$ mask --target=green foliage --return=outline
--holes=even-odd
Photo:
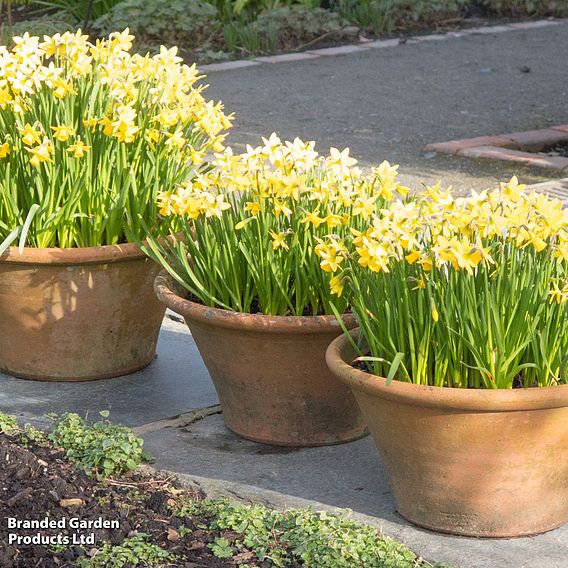
[[[243,23],[238,21],[225,25],[224,30],[225,41],[230,51],[244,51],[248,53],[273,52],[291,46],[300,46],[317,38],[324,37],[332,40],[339,37],[344,22],[341,16],[337,13],[319,8],[312,9],[300,6],[289,7],[285,6],[262,12],[253,22]]]
[[[334,39],[333,35],[339,33],[345,23],[339,14],[319,8],[296,7],[282,7],[260,14],[250,27],[262,35],[262,30],[267,29],[271,26],[275,29],[278,37],[278,47],[288,44],[300,45],[324,36],[330,39]]]
[[[381,535],[372,527],[359,524],[345,517],[326,513],[318,513],[308,509],[299,509],[281,512],[258,506],[246,506],[222,499],[190,502],[176,512],[180,517],[195,516],[207,518],[212,529],[236,531],[243,536],[234,542],[234,546],[243,546],[253,551],[260,561],[265,561],[275,567],[284,567],[294,563],[322,568],[416,568],[429,566],[403,545]],[[226,539],[220,538],[210,548],[220,557],[215,551],[228,554],[231,547]]]
[[[47,550],[56,554],[58,554],[65,553],[70,547],[69,545],[59,544],[51,544],[53,545],[48,545],[46,546]]]
[[[8,415],[4,413],[0,412],[0,434],[6,434],[10,435],[15,433],[19,431],[19,427],[15,416],[11,415]]]
[[[411,28],[417,25],[427,26],[432,25],[441,20],[454,18],[471,14],[481,16],[510,16],[515,17],[538,16],[560,16],[568,14],[568,0],[550,0],[546,1],[530,0],[373,0],[336,0],[333,6],[341,15],[364,28],[372,30],[375,34],[392,33],[400,29]]]
[[[88,6],[89,0],[35,0],[35,3],[39,4],[51,9],[57,9],[72,17],[76,22],[81,23],[87,19],[88,13]],[[89,20],[95,19],[109,12],[121,0],[94,0]]]
[[[107,13],[93,22],[93,28],[102,35],[129,27],[131,33],[145,41],[157,40],[161,43],[186,47],[198,46],[202,44],[213,34],[220,32],[221,26],[218,20],[216,8],[204,0],[171,0],[167,2],[160,0],[122,0]]]
[[[4,413],[0,412],[0,434],[17,435],[18,439],[22,446],[27,447],[31,445],[41,445],[47,443],[47,437],[45,433],[37,429],[29,424],[25,424],[23,428],[19,427],[16,417],[12,415],[8,415]]]
[[[32,36],[37,36],[41,38],[45,35],[53,35],[57,33],[62,33],[66,31],[75,31],[77,26],[70,17],[62,13],[47,15],[28,20],[20,21],[15,23],[10,27],[0,30],[0,43],[4,45],[10,45],[12,36],[22,36],[26,31]]]
[[[414,23],[432,21],[443,15],[458,15],[459,11],[467,0],[436,0],[432,1],[424,0],[338,0],[336,7],[337,11],[350,20],[365,28],[371,29],[375,34],[390,33]]]
[[[42,431],[34,427],[29,424],[25,424],[24,429],[20,431],[20,442],[26,447],[33,445],[43,445],[47,443],[48,439],[46,434]]]
[[[278,30],[275,24],[270,21],[264,28],[258,29],[255,23],[251,24],[228,23],[224,27],[224,40],[229,50],[235,52],[244,52],[249,54],[273,52],[277,50],[279,45],[278,36]]]
[[[164,565],[172,558],[170,554],[158,546],[148,542],[149,534],[140,533],[126,539],[119,545],[113,545],[109,543],[104,543],[94,557],[87,559],[83,558],[78,561],[78,568],[121,568],[126,565],[133,566],[147,566],[151,567]]]
[[[2,21],[2,14],[5,10],[7,23],[8,27],[11,27],[13,22],[13,10],[14,6],[21,5],[27,5],[31,0],[0,0],[0,31],[1,33]]]
[[[208,545],[212,552],[215,557],[219,558],[228,558],[232,557],[234,552],[232,547],[229,541],[225,538],[220,537],[215,539],[213,543]]]
[[[68,413],[56,418],[55,427],[48,437],[57,447],[64,449],[66,458],[78,465],[90,474],[97,474],[105,476],[117,475],[136,468],[146,457],[143,451],[143,440],[132,433],[131,429],[122,425],[114,424],[106,420],[100,420],[92,424],[83,419],[74,413]],[[100,412],[103,417],[109,416],[107,412]]]
[[[475,2],[468,0],[467,4],[473,4],[483,9],[489,14],[505,16],[521,17],[526,16],[560,16],[568,14],[568,0],[478,0]]]

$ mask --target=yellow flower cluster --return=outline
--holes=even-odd
[[[13,38],[14,47],[10,50],[0,45],[0,111],[13,115],[18,130],[11,132],[7,119],[0,119],[0,159],[5,159],[14,151],[27,151],[32,166],[52,163],[57,144],[68,145],[63,148],[75,158],[82,158],[92,149],[85,139],[99,135],[116,139],[119,143],[133,144],[142,137],[150,147],[178,153],[181,158],[199,164],[208,150],[223,151],[224,130],[231,126],[231,118],[224,114],[222,104],[205,100],[201,93],[203,86],[197,84],[199,77],[195,66],[184,65],[175,48],[163,48],[153,57],[130,53],[133,37],[127,28],[93,44],[81,31],[45,36],[43,41],[28,34]],[[81,108],[82,116],[76,117],[74,108]],[[46,114],[41,108],[54,109]],[[45,119],[57,121],[49,124]]]
[[[220,217],[222,211],[231,208],[237,217],[236,230],[241,229],[257,218],[266,216],[275,225],[271,233],[273,249],[288,249],[287,237],[297,231],[320,228],[322,234],[337,231],[342,227],[346,230],[357,219],[367,220],[382,205],[400,195],[406,195],[407,189],[396,181],[397,167],[385,162],[365,176],[356,165],[357,161],[349,156],[349,149],[339,150],[332,147],[328,156],[322,156],[315,151],[315,142],[304,142],[297,138],[292,142],[282,142],[274,132],[269,138],[262,138],[263,144],[257,147],[247,146],[246,152],[236,156],[229,147],[216,155],[212,171],[180,186],[176,191],[162,193],[159,197],[159,205],[162,216],[181,215],[196,219],[202,215]],[[319,240],[317,247],[320,253],[328,258],[330,271],[342,254],[333,244]]]
[[[328,245],[316,248],[316,252],[321,258],[321,268],[326,271],[337,272],[341,270],[341,264],[349,255],[348,251],[352,242],[352,252],[359,265],[374,272],[388,272],[394,263],[401,262],[422,267],[422,271],[415,288],[425,288],[428,273],[435,268],[445,271],[447,266],[473,276],[479,264],[493,265],[497,263],[497,255],[505,244],[518,251],[528,248],[536,253],[549,254],[558,261],[568,261],[568,212],[560,200],[535,192],[527,193],[514,177],[494,191],[472,192],[468,197],[455,197],[450,190],[443,190],[438,183],[405,200],[395,200],[377,214],[372,215],[368,227],[361,231],[352,230],[352,235],[344,243],[331,236]],[[555,283],[550,293],[551,299],[560,303],[568,300],[568,285]]]

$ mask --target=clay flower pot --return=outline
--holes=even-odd
[[[16,248],[9,249],[0,258],[0,370],[19,377],[32,379],[81,381],[119,376],[141,369],[152,361],[165,308],[155,298],[152,283],[160,267],[150,260],[133,244],[63,249],[49,248],[45,249],[25,248],[21,256]]]
[[[220,309],[207,307],[182,298],[170,277],[163,272],[156,278],[155,287],[158,298],[168,307],[184,317],[211,376],[221,403],[225,423],[229,429],[246,439],[269,444],[287,446],[315,446],[345,442],[364,436],[365,428],[360,411],[349,389],[333,377],[325,363],[325,351],[330,342],[341,333],[341,328],[333,316],[295,317],[237,313]],[[355,326],[354,317],[346,316],[346,325],[351,328]]]
[[[334,375],[351,388],[360,406],[386,468],[399,513],[411,522],[423,527],[452,534],[482,537],[508,537],[537,534],[557,527],[568,521],[568,385],[546,388],[503,390],[463,389],[424,386],[396,381],[387,384],[386,379],[353,368],[350,364],[356,355],[348,339],[344,336],[333,341],[325,356]]]

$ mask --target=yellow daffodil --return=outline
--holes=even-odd
[[[166,137],[165,146],[171,150],[174,149],[182,149],[186,143],[186,139],[185,139],[181,130],[177,130],[172,133],[166,133]]]
[[[434,304],[432,304],[431,313],[432,318],[434,322],[438,322],[439,320],[439,314]]]
[[[26,148],[31,155],[30,164],[35,167],[39,167],[43,163],[52,163],[51,155],[54,153],[53,143],[47,138],[44,138],[43,142],[39,145],[35,147],[30,148]]]
[[[76,142],[76,143],[71,145],[67,148],[67,152],[72,153],[75,158],[82,158],[85,156],[86,152],[90,150],[92,146],[85,145],[79,137]]]
[[[95,130],[99,123],[98,119],[97,119],[93,117],[89,117],[91,118],[87,118],[83,119],[83,126],[93,131]]]
[[[33,126],[26,122],[24,128],[17,128],[22,138],[22,142],[27,146],[32,146],[41,142],[42,130],[39,129],[37,123]]]
[[[336,296],[341,297],[344,290],[344,281],[342,275],[336,275],[331,278],[330,283],[330,289],[332,294]]]
[[[261,206],[259,202],[247,202],[245,206],[245,211],[247,211],[251,213],[251,215],[255,216],[259,214],[261,210]]]
[[[349,147],[341,151],[333,147],[330,150],[330,156],[328,159],[328,165],[336,176],[341,177],[348,175],[350,168],[357,163],[356,159],[349,157]]]
[[[291,210],[285,202],[274,199],[273,203],[273,207],[274,213],[278,218],[281,215],[289,215],[293,212]]]
[[[71,137],[75,135],[75,131],[72,127],[61,125],[63,126],[52,126],[51,129],[53,130],[55,139],[61,142],[65,142]]]
[[[275,250],[281,248],[285,250],[289,250],[289,246],[286,242],[285,237],[286,239],[286,233],[276,233],[270,229],[270,234],[272,238],[272,248]]]
[[[335,272],[339,269],[341,264],[345,259],[345,246],[340,242],[336,240],[332,240],[329,244],[320,239],[316,239],[318,244],[316,245],[315,250],[316,255],[321,258],[320,265],[323,270],[327,272]]]
[[[319,211],[317,210],[315,211],[310,211],[306,212],[305,216],[301,221],[302,224],[306,224],[308,223],[312,225],[317,228],[322,224],[326,222],[326,219],[319,216]]]

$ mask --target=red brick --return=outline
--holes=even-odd
[[[492,146],[478,146],[463,149],[458,152],[458,155],[473,158],[495,159],[523,163],[534,166],[543,167],[560,170],[564,169],[568,169],[568,158],[552,156],[543,156],[502,147],[500,148]]]
[[[545,147],[559,142],[568,141],[568,133],[555,128],[549,128],[545,129],[512,133],[502,135],[502,137],[510,139],[519,150],[540,151]]]
[[[426,151],[455,154],[464,149],[479,146],[493,146],[498,147],[510,145],[511,141],[510,139],[500,136],[484,136],[467,139],[457,140],[453,140],[446,142],[429,144],[423,149]]]

